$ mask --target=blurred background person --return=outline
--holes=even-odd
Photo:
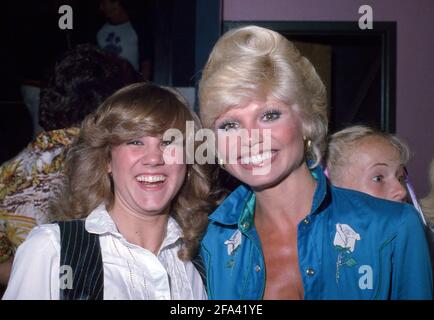
[[[429,169],[429,176],[430,188],[431,188],[429,192],[424,198],[420,200],[422,210],[424,213],[427,219],[431,229],[434,233],[434,157],[431,161]]]
[[[354,190],[366,193],[376,197],[401,202],[405,201],[407,196],[407,192],[405,184],[405,173],[404,168],[409,160],[410,154],[408,146],[402,141],[393,135],[376,130],[367,126],[357,125],[346,128],[335,133],[330,137],[326,154],[326,166],[328,175],[330,180],[335,186]]]
[[[126,0],[100,0],[99,5],[99,9],[106,21],[96,34],[97,42],[99,47],[118,55],[126,60],[133,66],[135,70],[140,72],[145,80],[151,80],[152,54],[153,46],[152,33],[146,23],[143,19],[134,19],[133,8],[134,10],[133,2]]]
[[[105,52],[93,45],[83,44],[66,53],[62,59],[56,64],[47,86],[41,91],[40,114],[40,123],[44,131],[21,152],[17,156],[3,164],[0,169],[0,280],[2,285],[6,284],[9,277],[12,260],[16,248],[23,242],[31,228],[39,224],[46,223],[49,219],[48,202],[59,189],[62,183],[65,154],[78,135],[79,131],[78,127],[85,116],[94,111],[100,103],[118,89],[128,84],[139,81],[139,77],[129,64],[112,54]]]
[[[421,209],[427,221],[427,236],[430,246],[430,250],[431,258],[433,269],[434,274],[434,157],[431,161],[429,171],[429,180],[431,188],[429,192],[424,198],[420,200]]]

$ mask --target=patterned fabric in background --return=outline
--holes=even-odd
[[[32,228],[37,225],[49,222],[48,204],[50,199],[59,188],[62,182],[64,163],[66,152],[78,135],[79,128],[69,128],[53,131],[43,132],[19,154],[14,158],[3,164],[0,168],[0,262],[6,261],[9,257],[25,239]]]

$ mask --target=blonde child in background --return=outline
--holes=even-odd
[[[394,135],[382,132],[366,126],[357,125],[349,127],[335,133],[330,137],[326,160],[326,165],[329,178],[333,184],[339,187],[351,189],[369,194],[376,197],[399,202],[407,201],[412,203],[418,211],[425,228],[425,232],[430,248],[431,261],[434,262],[434,189],[422,200],[420,206],[407,174],[405,167],[410,157],[409,147]],[[431,164],[430,175],[431,186],[434,186],[434,160]]]
[[[376,197],[394,201],[402,202],[406,200],[407,196],[407,191],[405,185],[405,166],[409,160],[410,154],[408,146],[394,135],[382,132],[366,126],[356,125],[344,129],[333,134],[330,138],[326,158],[326,166],[328,175],[330,180],[335,186],[354,190],[366,193]]]

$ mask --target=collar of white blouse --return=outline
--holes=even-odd
[[[136,285],[140,283],[144,286],[144,293],[145,299],[151,298],[155,295],[149,293],[154,291],[152,289],[148,290],[148,285],[153,287],[150,283],[148,284],[146,278],[141,278],[140,276],[141,281],[138,281],[138,277],[137,270],[143,270],[140,266],[138,259],[143,262],[139,256],[134,256],[144,249],[128,242],[118,230],[115,223],[106,209],[105,205],[101,204],[86,218],[85,227],[88,232],[100,235],[109,234],[111,239],[112,245],[118,257],[124,261],[129,271],[129,279],[133,288],[136,288]],[[182,239],[182,230],[175,220],[171,217],[169,217],[166,235],[156,257],[154,256],[163,265],[165,270],[167,267],[166,257],[160,260],[160,254],[167,249],[168,250],[179,246]],[[147,256],[152,255],[150,251],[144,250],[148,252]],[[173,273],[168,270],[167,269],[168,274]],[[153,261],[152,257],[149,261]]]
[[[106,209],[105,204],[100,204],[86,219],[85,223],[85,227],[88,232],[100,235],[106,233],[110,234],[119,239],[127,242],[123,235],[119,233],[115,223]],[[168,222],[166,235],[161,246],[157,255],[158,256],[161,251],[169,247],[176,246],[182,237],[182,230],[173,217],[169,217]]]

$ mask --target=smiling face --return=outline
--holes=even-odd
[[[403,183],[404,171],[399,154],[395,148],[384,138],[377,136],[370,136],[358,140],[355,146],[349,147],[346,154],[350,154],[347,160],[347,166],[342,168],[338,178],[335,184],[340,187],[347,188],[367,193],[373,196],[394,201],[404,201],[407,193]]]
[[[186,164],[166,164],[163,157],[163,153],[168,143],[163,141],[158,137],[145,136],[140,138],[132,140],[112,148],[111,155],[111,159],[108,170],[112,174],[114,186],[114,205],[112,211],[127,212],[133,213],[140,216],[145,216],[163,214],[167,213],[171,202],[178,192],[182,185],[186,174]]]
[[[304,147],[301,121],[295,112],[285,105],[270,99],[266,101],[252,101],[243,106],[232,108],[224,113],[215,121],[214,130],[217,134],[218,150],[219,155],[224,161],[226,170],[236,178],[254,188],[262,189],[276,185],[286,178],[292,172],[298,169],[304,161]]]

